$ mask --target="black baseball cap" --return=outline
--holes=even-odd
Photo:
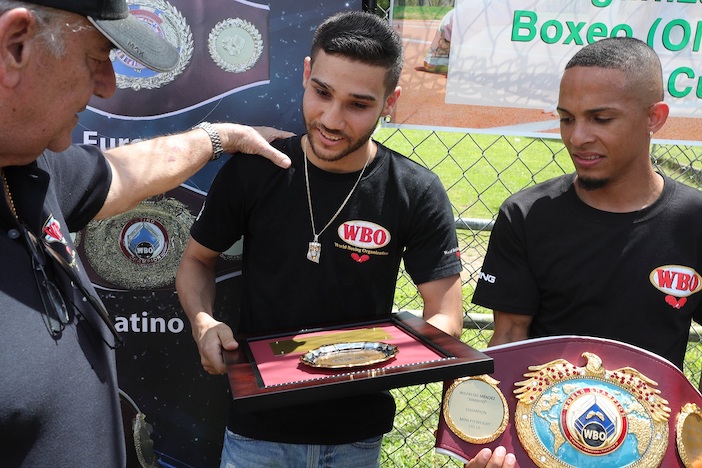
[[[169,71],[175,68],[179,59],[179,51],[165,39],[160,37],[146,24],[130,14],[126,0],[23,0],[26,2],[71,12],[84,16],[108,39],[118,48],[131,58],[154,71],[163,72]]]

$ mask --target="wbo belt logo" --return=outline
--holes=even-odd
[[[666,265],[655,268],[650,274],[649,278],[654,287],[666,294],[665,301],[672,307],[676,309],[682,308],[687,303],[687,297],[698,292],[702,289],[702,276],[691,267],[679,265]]]
[[[627,432],[628,422],[626,412],[621,404],[615,397],[604,389],[585,387],[574,392],[567,398],[563,405],[561,415],[561,423],[566,439],[581,452],[591,455],[604,455],[615,451],[622,445]]]
[[[165,257],[168,251],[169,240],[166,228],[157,219],[140,217],[132,220],[127,223],[122,230],[119,241],[121,249],[125,256],[133,262],[139,264],[154,263],[159,261]]]
[[[606,369],[599,355],[586,351],[581,354],[587,361],[583,367],[563,359],[557,359],[546,363],[529,366],[523,381],[515,382],[514,394],[517,400],[514,421],[519,441],[535,465],[541,468],[562,467],[643,467],[660,466],[668,445],[670,410],[668,401],[663,398],[656,382],[632,367]]]

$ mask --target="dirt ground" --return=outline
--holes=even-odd
[[[439,20],[417,20],[397,21],[392,24],[402,35],[405,48],[405,66],[401,76],[400,85],[403,89],[393,121],[397,124],[410,124],[437,127],[477,128],[481,129],[509,127],[513,130],[539,128],[542,133],[558,133],[558,121],[555,115],[540,110],[482,106],[470,106],[445,103],[447,76],[423,71],[423,58],[435,34],[439,24]],[[656,134],[656,139],[671,140],[702,140],[702,119],[680,118],[670,118],[662,130]],[[540,122],[544,124],[532,125]]]

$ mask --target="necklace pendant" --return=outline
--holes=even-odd
[[[309,245],[307,255],[307,259],[313,262],[318,264],[320,262],[321,250],[321,243],[316,241],[309,242]]]

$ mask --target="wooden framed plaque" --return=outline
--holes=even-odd
[[[224,351],[233,399],[247,403],[242,407],[252,411],[370,392],[489,373],[493,372],[493,363],[491,358],[408,312],[401,312],[390,317],[361,323],[349,323],[308,330],[289,331],[267,336],[238,336],[239,348],[234,351]],[[315,367],[303,362],[302,357],[312,352],[322,352],[330,346],[336,348],[370,342],[397,349],[388,359],[370,360],[368,365]]]

